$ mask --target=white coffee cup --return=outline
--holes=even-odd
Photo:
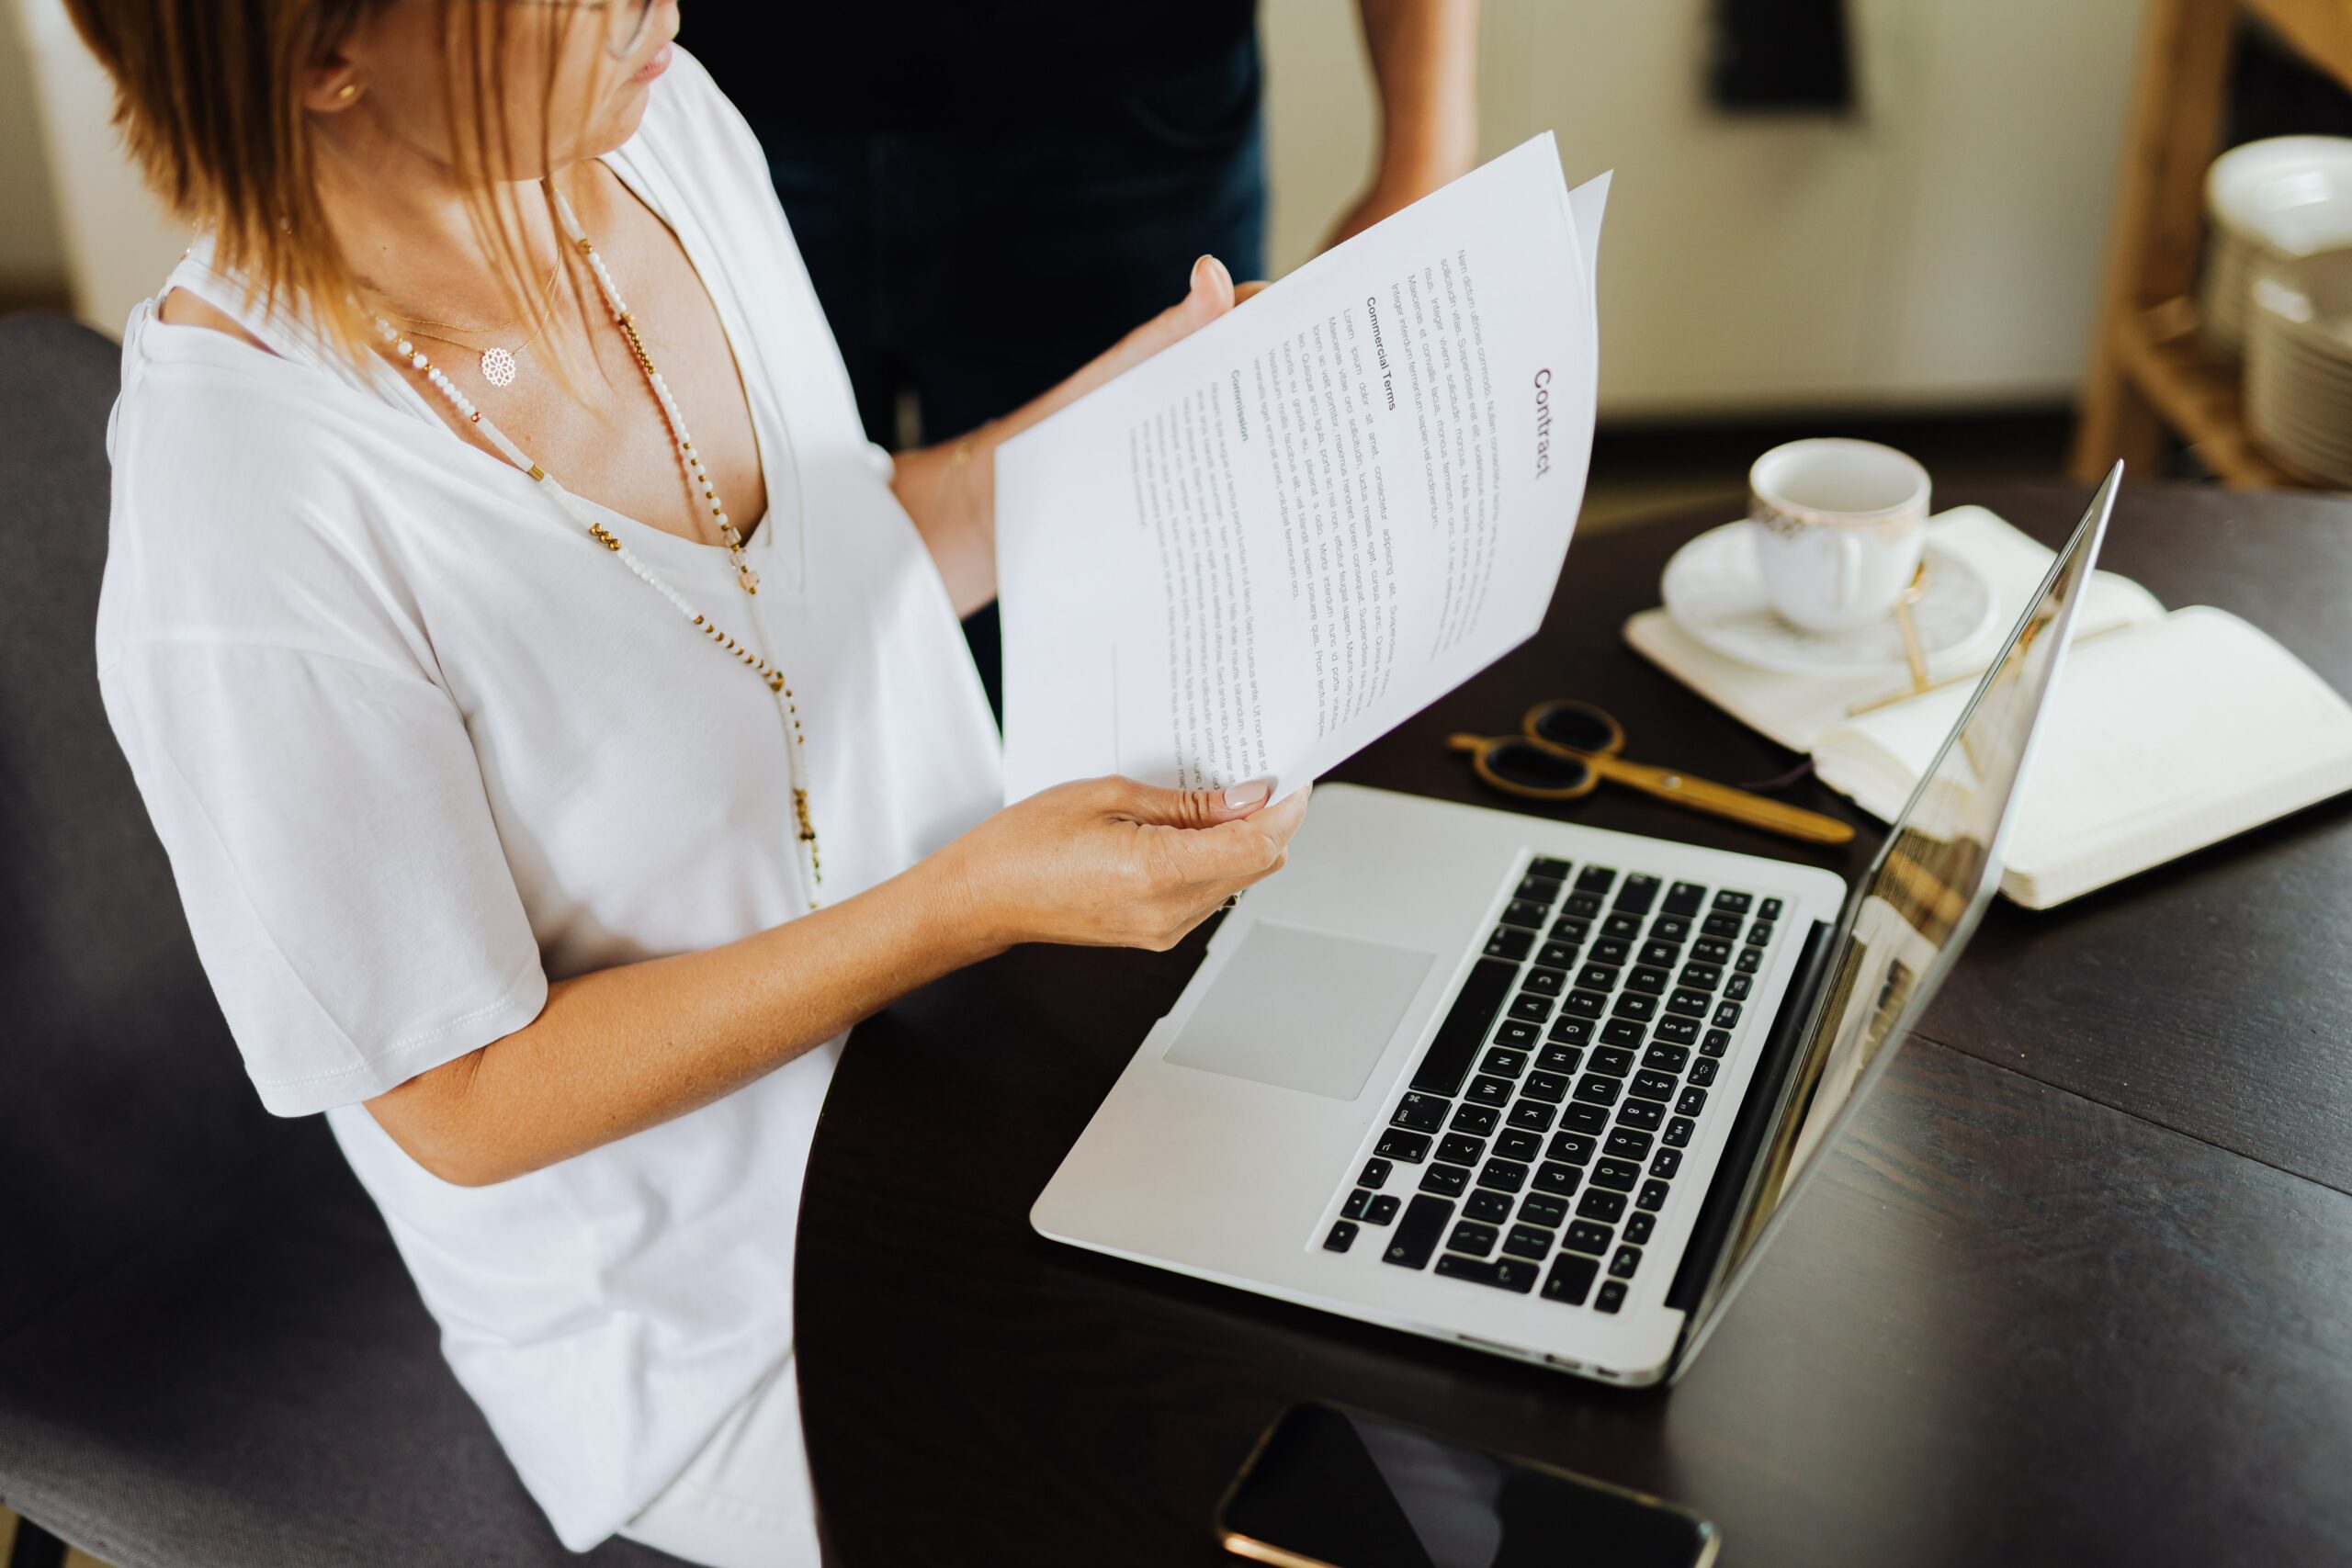
[[[1750,516],[1756,558],[1768,598],[1781,615],[1799,626],[1821,633],[1853,629],[1890,615],[1915,576],[1922,556],[1930,491],[1929,476],[1917,459],[1878,443],[1842,438],[1816,438],[1790,443],[1766,452],[1750,468]]]

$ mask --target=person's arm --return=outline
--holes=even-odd
[[[1305,791],[1268,807],[1258,796],[1233,805],[1215,791],[1179,792],[1109,778],[1064,785],[1007,808],[902,874],[847,900],[713,950],[623,965],[554,983],[540,1015],[526,1027],[413,1078],[366,1102],[385,1132],[430,1174],[469,1187],[509,1179],[672,1119],[729,1094],[938,976],[1025,941],[1168,948],[1234,893],[1278,869],[1305,809]]]
[[[1476,152],[1477,0],[1358,0],[1363,30],[1381,103],[1382,136],[1379,161],[1372,183],[1339,220],[1325,243],[1328,249],[1468,171]]]

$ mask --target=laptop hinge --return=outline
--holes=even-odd
[[[1682,1334],[1688,1335],[1740,1213],[1758,1153],[1772,1126],[1825,976],[1833,927],[1816,919],[1804,940],[1792,977],[1764,1041],[1763,1051],[1664,1303],[1686,1314]]]

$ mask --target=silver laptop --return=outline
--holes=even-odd
[[[1638,1385],[1671,1379],[1690,1363],[1792,1199],[1954,963],[1997,883],[2003,842],[2120,478],[2117,465],[1984,677],[1858,890],[1808,866],[1345,785],[1319,788],[1283,874],[1250,891],[1223,920],[1192,984],[1152,1032],[1032,1210],[1033,1225],[1049,1238],[1589,1377]]]

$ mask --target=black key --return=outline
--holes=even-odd
[[[1651,940],[1673,942],[1679,944],[1688,940],[1690,933],[1690,918],[1667,913],[1652,922],[1649,932]]]
[[[1776,928],[1772,921],[1759,919],[1751,925],[1746,939],[1747,945],[1761,946],[1770,942]]]
[[[1722,982],[1723,971],[1720,965],[1693,963],[1685,965],[1677,980],[1677,985],[1692,989],[1707,991],[1714,990]]]
[[[1668,988],[1671,977],[1666,969],[1645,966],[1636,966],[1627,975],[1625,984],[1629,990],[1655,996],[1663,994]]]
[[[1342,1254],[1348,1250],[1358,1234],[1358,1226],[1351,1221],[1343,1219],[1335,1223],[1323,1244],[1325,1249]]]
[[[1540,1155],[1542,1148],[1541,1133],[1514,1129],[1504,1131],[1495,1141],[1494,1147],[1496,1155],[1514,1160],[1532,1161]]]
[[[1464,1103],[1458,1108],[1450,1124],[1453,1130],[1484,1136],[1493,1133],[1498,1119],[1498,1112],[1492,1107]]]
[[[1626,938],[1605,937],[1593,944],[1589,956],[1592,962],[1615,966],[1623,966],[1630,958],[1632,944]]]
[[[1748,998],[1752,986],[1752,976],[1746,975],[1736,975],[1726,986],[1724,994],[1726,1000],[1736,1002],[1744,1001]]]
[[[1688,1078],[1689,1083],[1702,1087],[1709,1087],[1713,1083],[1719,1065],[1714,1059],[1702,1056],[1691,1065]]]
[[[1551,998],[1542,994],[1523,991],[1512,999],[1509,1010],[1510,1018],[1539,1025],[1546,1021],[1552,1014],[1554,1003]]]
[[[1364,1216],[1365,1220],[1372,1224],[1385,1226],[1394,1219],[1399,1207],[1399,1198],[1391,1194],[1381,1194],[1373,1199]]]
[[[1565,1045],[1546,1044],[1537,1054],[1537,1063],[1542,1069],[1556,1073],[1574,1075],[1580,1067],[1583,1058],[1581,1051]]]
[[[1515,1078],[1526,1068],[1525,1052],[1498,1047],[1489,1049],[1482,1059],[1479,1069],[1482,1074]]]
[[[1631,1050],[1626,1048],[1604,1046],[1594,1050],[1589,1055],[1590,1071],[1622,1078],[1631,1073],[1634,1058]]]
[[[1692,1043],[1697,1038],[1699,1027],[1695,1020],[1680,1016],[1668,1016],[1660,1019],[1656,1024],[1655,1036],[1658,1042],[1670,1044],[1687,1046]]]
[[[1550,905],[1557,899],[1564,885],[1560,881],[1531,874],[1523,879],[1514,894],[1516,899]]]
[[[1624,1019],[1613,1019],[1602,1023],[1600,1037],[1604,1044],[1616,1046],[1637,1047],[1642,1044],[1645,1032],[1645,1025],[1637,1021]]]
[[[1552,1161],[1546,1161],[1537,1166],[1532,1176],[1533,1190],[1559,1197],[1574,1195],[1581,1180],[1581,1173],[1578,1168]]]
[[[1488,1160],[1479,1173],[1477,1179],[1479,1186],[1515,1194],[1525,1186],[1530,1172],[1528,1165],[1498,1158]]]
[[[1428,1135],[1397,1129],[1385,1131],[1375,1147],[1376,1153],[1385,1159],[1418,1165],[1427,1157],[1430,1141]]]
[[[1533,944],[1534,933],[1525,930],[1506,926],[1498,926],[1490,936],[1484,951],[1487,956],[1516,963],[1526,958]]]
[[[1730,942],[1716,938],[1702,938],[1691,944],[1690,956],[1694,961],[1710,964],[1722,964],[1730,961],[1732,954]]]
[[[1480,958],[1464,982],[1445,1019],[1415,1073],[1410,1088],[1448,1097],[1456,1094],[1507,996],[1517,973],[1514,964],[1498,959]]]
[[[1668,1122],[1660,1141],[1668,1147],[1680,1149],[1689,1145],[1696,1124],[1688,1117],[1679,1117]]]
[[[1694,1117],[1702,1111],[1706,1101],[1707,1092],[1704,1089],[1693,1087],[1685,1089],[1674,1106],[1678,1115]]]
[[[1564,1253],[1554,1260],[1545,1278],[1542,1293],[1544,1299],[1580,1306],[1585,1303],[1598,1271],[1597,1258]]]
[[[1657,1101],[1635,1098],[1627,1100],[1617,1111],[1617,1120],[1619,1123],[1650,1131],[1656,1130],[1664,1119],[1666,1107]]]
[[[1589,924],[1586,919],[1570,917],[1565,917],[1555,921],[1550,931],[1551,941],[1573,947],[1585,942],[1589,934]]]
[[[1562,1128],[1598,1136],[1605,1130],[1608,1123],[1607,1112],[1600,1106],[1572,1101],[1563,1107],[1559,1123]]]
[[[1563,907],[1565,916],[1577,920],[1589,920],[1600,915],[1602,907],[1600,898],[1593,894],[1579,893],[1569,896]]]
[[[1368,1189],[1379,1189],[1384,1185],[1393,1168],[1388,1159],[1374,1157],[1368,1160],[1358,1179],[1358,1184]]]
[[[1720,1057],[1724,1055],[1731,1041],[1729,1031],[1721,1029],[1712,1029],[1707,1032],[1702,1046],[1702,1055],[1711,1057]]]
[[[1607,1314],[1615,1314],[1621,1309],[1627,1293],[1625,1285],[1622,1281],[1612,1280],[1604,1281],[1594,1301],[1594,1310]]]
[[[1590,1043],[1594,1028],[1593,1022],[1589,1019],[1565,1014],[1555,1021],[1546,1033],[1546,1038],[1555,1043],[1573,1047],[1580,1047]]]
[[[1622,1160],[1637,1161],[1649,1153],[1653,1141],[1652,1134],[1637,1130],[1621,1127],[1611,1130],[1603,1145],[1606,1153]]]
[[[1757,911],[1759,918],[1766,920],[1776,921],[1781,918],[1782,910],[1782,902],[1779,897],[1764,899]]]
[[[1655,1043],[1643,1055],[1644,1067],[1664,1074],[1678,1075],[1681,1073],[1690,1057],[1690,1051],[1685,1047]]]
[[[1374,1194],[1360,1189],[1351,1193],[1342,1210],[1342,1217],[1351,1220],[1359,1220],[1364,1217]]]
[[[1637,958],[1641,964],[1657,966],[1670,966],[1678,961],[1680,955],[1679,944],[1652,940],[1642,943]]]
[[[1742,932],[1744,922],[1737,915],[1718,913],[1708,917],[1702,922],[1701,930],[1703,938],[1736,941]]]
[[[1540,1041],[1541,1032],[1535,1025],[1521,1021],[1507,1020],[1498,1027],[1494,1038],[1495,1043],[1506,1048],[1524,1051],[1533,1048]]]
[[[1519,1211],[1521,1220],[1525,1223],[1555,1231],[1567,1220],[1567,1205],[1558,1199],[1532,1191],[1521,1201]]]
[[[1595,1019],[1601,1017],[1606,1010],[1606,997],[1600,993],[1586,990],[1574,990],[1564,999],[1562,1010],[1583,1018]]]
[[[1464,1101],[1490,1107],[1499,1107],[1508,1103],[1511,1097],[1512,1089],[1509,1080],[1484,1075],[1473,1078],[1464,1092]]]
[[[1442,1126],[1451,1102],[1442,1097],[1409,1091],[1402,1100],[1392,1118],[1392,1125],[1418,1132],[1432,1132]]]
[[[1423,1193],[1437,1193],[1448,1197],[1459,1196],[1467,1185],[1470,1172],[1463,1168],[1433,1162],[1424,1173],[1419,1185]]]
[[[1758,970],[1763,954],[1761,948],[1743,947],[1734,965],[1739,974],[1751,975]]]
[[[1548,997],[1555,997],[1567,988],[1567,974],[1564,970],[1536,965],[1521,979],[1522,991]]]
[[[1524,898],[1516,898],[1509,903],[1499,918],[1503,924],[1526,928],[1532,931],[1542,930],[1549,916],[1549,909],[1545,904]]]
[[[1589,865],[1577,879],[1577,888],[1579,893],[1599,894],[1607,893],[1617,874],[1613,868]]]
[[[1453,1212],[1453,1204],[1442,1199],[1425,1194],[1413,1197],[1382,1256],[1385,1262],[1417,1269],[1426,1265]]]
[[[1612,1015],[1632,1018],[1647,1022],[1657,1015],[1659,998],[1652,996],[1621,991],[1611,1009]]]
[[[1618,1191],[1631,1191],[1640,1179],[1639,1165],[1615,1158],[1604,1157],[1595,1162],[1590,1173],[1590,1180],[1593,1185]]]
[[[1570,862],[1554,857],[1536,857],[1532,860],[1528,868],[1528,874],[1544,876],[1556,881],[1565,881],[1570,870]]]
[[[1669,1190],[1668,1182],[1662,1179],[1653,1179],[1644,1182],[1636,1197],[1636,1204],[1639,1209],[1654,1212],[1662,1209]]]
[[[1540,1262],[1550,1255],[1555,1237],[1551,1231],[1526,1224],[1513,1226],[1501,1244],[1504,1253]]]
[[[1614,988],[1620,970],[1607,964],[1587,963],[1577,976],[1577,986],[1606,993]]]
[[[1566,1250],[1600,1255],[1606,1252],[1612,1239],[1612,1233],[1609,1225],[1580,1220],[1568,1226],[1562,1244]]]
[[[1546,1149],[1547,1158],[1581,1166],[1590,1158],[1597,1145],[1594,1134],[1574,1132],[1563,1131],[1555,1134]]]
[[[1703,992],[1677,987],[1668,998],[1666,1004],[1668,1012],[1696,1019],[1704,1017],[1713,1004],[1713,998]]]
[[[1587,1190],[1577,1205],[1577,1213],[1581,1217],[1613,1224],[1623,1214],[1626,1206],[1625,1194],[1595,1188]]]
[[[1460,1134],[1448,1134],[1438,1145],[1437,1156],[1440,1160],[1464,1166],[1476,1166],[1484,1156],[1485,1146],[1482,1140]]]
[[[1725,890],[1718,893],[1713,902],[1713,908],[1736,914],[1746,914],[1751,907],[1753,901],[1751,894]]]
[[[1521,1259],[1506,1258],[1483,1262],[1448,1254],[1440,1258],[1434,1272],[1444,1277],[1464,1280],[1523,1294],[1532,1290],[1538,1276],[1538,1265]]]
[[[1609,1271],[1613,1280],[1630,1279],[1636,1271],[1642,1256],[1640,1248],[1630,1246],[1623,1246],[1618,1248],[1611,1262]]]
[[[1498,1224],[1508,1219],[1514,1201],[1507,1194],[1481,1190],[1470,1193],[1464,1201],[1463,1213],[1471,1219],[1491,1224]]]
[[[1578,1081],[1575,1091],[1576,1099],[1600,1106],[1614,1105],[1621,1089],[1621,1082],[1613,1078],[1589,1074]]]
[[[1484,1257],[1492,1252],[1499,1235],[1494,1226],[1466,1220],[1457,1224],[1445,1243],[1449,1250]]]
[[[1546,942],[1538,952],[1535,962],[1540,965],[1566,970],[1575,967],[1577,958],[1579,944],[1555,940]]]
[[[1663,1179],[1669,1179],[1678,1174],[1681,1156],[1680,1151],[1670,1148],[1661,1148],[1652,1160],[1649,1168],[1651,1176]]]
[[[1540,1134],[1548,1130],[1555,1114],[1554,1104],[1543,1100],[1523,1099],[1511,1108],[1508,1120],[1512,1128]]]
[[[1634,1074],[1631,1081],[1630,1092],[1646,1099],[1663,1101],[1673,1098],[1677,1081],[1673,1076],[1646,1069]]]
[[[1662,906],[1664,914],[1678,916],[1690,916],[1695,914],[1702,906],[1706,891],[1702,886],[1688,882],[1676,882],[1668,891]]]
[[[1741,1014],[1741,1005],[1735,1001],[1724,1001],[1718,1005],[1711,1020],[1714,1026],[1727,1029],[1736,1026]]]
[[[1623,1238],[1627,1243],[1638,1246],[1646,1245],[1651,1238],[1655,1223],[1655,1216],[1650,1213],[1638,1212],[1627,1218],[1623,1230]]]
[[[1544,1071],[1538,1071],[1529,1075],[1521,1090],[1524,1097],[1555,1105],[1565,1100],[1568,1091],[1569,1079],[1561,1074]]]
[[[1601,922],[1602,936],[1628,942],[1640,934],[1641,916],[1621,912],[1613,912]]]
[[[1643,915],[1647,914],[1655,905],[1660,887],[1660,879],[1654,875],[1637,873],[1627,874],[1622,883],[1613,907],[1616,910]]]

